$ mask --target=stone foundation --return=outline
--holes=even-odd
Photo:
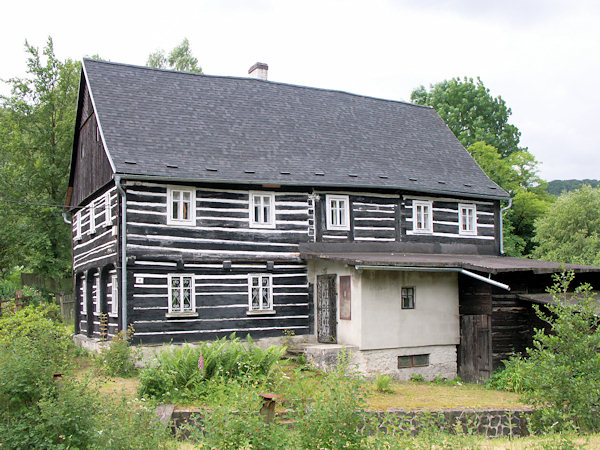
[[[526,409],[509,410],[497,409],[451,409],[427,411],[421,410],[406,410],[397,408],[384,411],[368,411],[364,413],[364,427],[369,427],[368,432],[372,433],[376,431],[409,433],[414,436],[418,435],[421,430],[434,428],[450,433],[479,434],[489,438],[506,437],[520,437],[529,435],[527,424],[528,418],[533,411]],[[173,431],[185,426],[203,427],[204,418],[211,412],[206,410],[174,410],[172,405],[162,405],[157,408],[157,413],[164,423],[171,423]],[[166,412],[171,417],[165,417]],[[286,422],[293,426],[293,422]]]

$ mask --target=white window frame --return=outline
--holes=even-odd
[[[273,278],[272,274],[248,274],[248,314],[274,313],[273,298]],[[252,297],[254,287],[253,282],[254,279],[258,279],[258,284],[257,289],[259,289],[259,308],[253,308]],[[262,305],[262,293],[263,289],[267,289],[268,305]],[[263,286],[263,279],[267,279],[269,284],[265,287]]]
[[[348,195],[326,195],[326,214],[327,230],[339,230],[346,231],[350,230],[350,203]],[[341,208],[339,204],[344,204],[343,215],[338,213]],[[339,221],[341,218],[343,223],[334,223]],[[337,205],[335,208],[333,205],[334,201]]]
[[[406,310],[412,310],[416,308],[416,290],[415,286],[405,286],[401,287],[401,309]],[[407,306],[405,306],[404,301],[404,294],[406,291],[406,296],[411,298],[412,299],[412,303]],[[411,296],[408,295],[409,291],[413,291]]]
[[[107,191],[104,195],[104,202],[105,206],[104,215],[104,226],[107,227],[111,226],[112,222],[111,200],[111,195],[110,191]]]
[[[423,234],[433,234],[433,209],[431,200],[413,200],[413,206],[412,204],[413,212],[413,232]],[[419,222],[419,215],[423,215],[423,213],[419,213],[419,209],[423,210],[424,207],[428,209],[427,221],[422,228],[418,226]]]
[[[177,274],[168,274],[168,313],[172,315],[196,315],[195,287],[194,276],[193,274],[183,274],[179,273]],[[191,281],[190,286],[190,300],[191,310],[184,310],[183,307],[182,297],[183,285],[183,278],[190,278]],[[179,301],[179,306],[177,309],[173,309],[172,300],[172,292],[173,290],[172,281],[175,277],[180,279],[180,284],[179,288],[180,292]]]
[[[196,192],[195,188],[190,187],[170,186],[167,189],[167,225],[188,225],[195,226],[196,200]],[[179,219],[173,218],[173,195],[175,192],[184,193],[189,193],[190,195],[189,217],[186,219]]]
[[[95,213],[96,207],[95,205],[96,201],[94,201],[90,203],[89,208],[89,234],[91,235],[95,233],[96,232],[96,228]]]
[[[79,210],[73,215],[74,221],[75,234],[74,238],[76,241],[81,240],[82,236],[81,217],[81,210]]]
[[[118,303],[119,305],[118,298],[119,294],[118,289],[118,279],[117,274],[111,274],[111,307],[109,313],[109,317],[118,317]]]
[[[98,314],[102,313],[101,312],[101,308],[100,287],[100,278],[101,278],[99,273],[98,273],[94,275],[95,279],[94,281],[95,287],[95,293],[94,300],[95,312]]]
[[[273,192],[251,191],[249,193],[249,224],[250,228],[264,228],[273,229],[276,227],[275,220],[275,195]],[[265,201],[264,203],[265,198],[269,198],[269,207],[268,220],[265,220],[264,213]],[[259,207],[260,215],[259,220],[256,220],[254,213],[257,206]],[[255,197],[259,197],[260,204],[255,203],[256,201]]]
[[[86,315],[87,315],[87,276],[83,276],[85,277],[82,277],[82,291],[81,289],[82,297],[82,303],[81,314]]]
[[[477,213],[475,204],[459,203],[458,207],[459,217],[459,235],[477,235]],[[471,211],[472,215],[472,228],[464,230],[463,228],[465,224],[463,214],[463,210],[467,211]]]

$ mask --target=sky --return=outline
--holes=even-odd
[[[513,111],[509,121],[521,130],[521,145],[527,147],[540,163],[540,176],[547,180],[577,178],[600,179],[600,141],[596,136],[600,123],[600,2],[584,0],[319,0],[285,1],[281,0],[163,1],[105,0],[101,2],[31,0],[27,2],[5,2],[2,7],[3,20],[0,29],[0,80],[25,75],[26,65],[25,40],[41,49],[51,35],[57,57],[79,60],[93,54],[115,62],[144,65],[150,53],[159,50],[169,51],[186,37],[205,74],[247,76],[248,68],[258,61],[269,64],[269,79],[273,81],[338,90],[387,99],[409,101],[413,89],[456,77],[480,77],[493,96],[501,96]],[[8,94],[7,84],[0,86],[0,94]]]

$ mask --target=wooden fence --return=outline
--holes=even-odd
[[[57,301],[59,302],[61,314],[63,320],[66,324],[70,324],[74,323],[75,317],[75,298],[73,294],[57,294],[56,297]]]

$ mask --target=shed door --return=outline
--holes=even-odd
[[[462,315],[461,319],[459,357],[459,375],[464,382],[480,382],[490,377],[492,368],[491,327],[491,316],[487,315]]]
[[[323,343],[336,343],[337,326],[336,319],[336,297],[337,293],[336,282],[336,274],[329,274],[327,275],[317,275],[317,341]]]

